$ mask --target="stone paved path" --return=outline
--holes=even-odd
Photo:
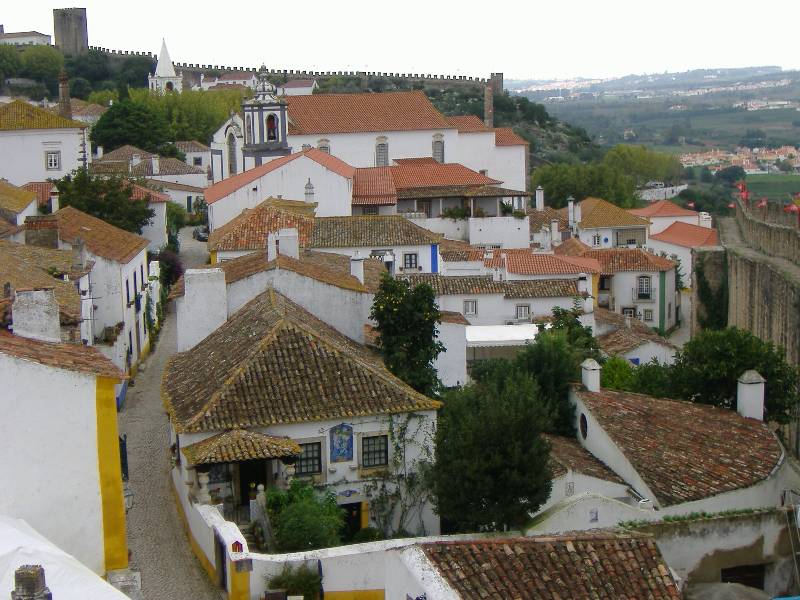
[[[129,547],[132,553],[131,568],[140,570],[141,574],[144,600],[219,600],[221,595],[211,583],[191,549],[176,508],[169,478],[168,437],[168,420],[160,398],[161,375],[167,358],[176,350],[176,316],[171,313],[167,316],[156,347],[135,379],[135,386],[129,389],[125,408],[120,415],[120,430],[127,435],[130,485],[134,494],[132,507],[127,516]]]

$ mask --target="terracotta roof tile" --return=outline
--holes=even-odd
[[[536,253],[526,249],[517,250],[501,250],[507,271],[511,273],[529,275],[544,275],[592,273],[599,272],[591,262],[570,260],[570,257],[558,256],[550,254]]]
[[[0,239],[4,239],[13,235],[20,231],[21,227],[19,227],[1,218],[0,219]]]
[[[468,326],[470,323],[468,319],[462,314],[458,312],[452,311],[440,311],[441,318],[441,322],[444,323],[456,324]]]
[[[606,465],[595,457],[582,446],[575,438],[544,434],[551,447],[550,453],[553,476],[560,476],[566,474],[568,470],[596,478],[621,484],[626,483]]]
[[[564,216],[555,209],[545,206],[542,211],[538,211],[534,208],[530,207],[526,208],[526,213],[529,218],[531,233],[538,233],[544,226],[549,229],[553,220],[558,221],[558,231],[566,231],[569,229],[567,217]]]
[[[372,168],[357,168],[354,173],[353,182],[352,205],[394,205],[398,198],[392,175],[392,167],[374,167]]]
[[[768,477],[783,458],[781,446],[765,423],[739,415],[736,411],[688,402],[654,398],[644,395],[603,389],[595,393],[576,388],[577,395],[657,497],[660,504],[667,506],[688,502],[751,486]]]
[[[365,347],[353,342],[276,292],[269,290],[248,303],[219,328],[189,351],[174,355],[167,363],[162,382],[162,396],[176,430],[180,432],[217,431],[234,428],[261,427],[283,423],[293,423],[437,409],[440,403],[421,395],[389,373],[380,359]]]
[[[440,243],[441,236],[419,226],[399,215],[378,216],[316,217],[310,244],[310,248],[340,248],[359,247],[425,245]]]
[[[131,145],[127,144],[103,154],[102,158],[98,159],[101,162],[115,162],[119,161],[128,163],[132,160],[134,155],[138,155],[141,160],[149,159],[157,155]]]
[[[467,600],[594,600],[600,598],[623,600],[677,600],[682,596],[654,540],[646,536],[617,534],[600,531],[594,534],[564,535],[548,537],[506,538],[492,540],[444,541],[421,544],[420,548],[460,599]]]
[[[177,141],[176,146],[178,150],[184,153],[197,152],[206,152],[210,150],[208,146],[196,140],[191,140],[187,141]]]
[[[44,109],[37,107],[20,100],[16,100],[0,107],[0,130],[58,129],[82,129],[88,126],[84,123],[67,119]]]
[[[36,193],[27,189],[13,185],[4,179],[0,179],[0,209],[10,212],[17,215],[23,212],[30,204],[38,199]]]
[[[284,228],[294,228],[298,230],[300,246],[308,246],[314,222],[314,205],[303,202],[269,198],[251,210],[246,210],[223,226],[214,230],[209,236],[208,245],[209,251],[245,251],[266,250],[268,234]]]
[[[495,128],[495,146],[516,146],[520,145],[524,146],[528,146],[529,144],[526,140],[514,132],[512,128]]]
[[[597,338],[598,343],[602,351],[609,356],[618,355],[622,355],[639,347],[648,342],[655,343],[677,351],[677,347],[665,338],[652,331],[644,331],[637,329],[623,327],[607,333]]]
[[[602,266],[602,274],[611,274],[621,271],[642,271],[646,272],[669,271],[675,267],[675,263],[665,258],[657,256],[639,248],[609,248],[611,249],[589,250],[583,253],[582,257],[596,259]]]
[[[181,448],[184,455],[193,465],[215,464],[257,459],[269,459],[300,455],[301,447],[291,439],[266,435],[259,433],[239,429],[235,429],[215,435],[196,443]]]
[[[675,222],[660,233],[651,235],[649,239],[690,248],[705,246],[716,246],[720,245],[718,233],[716,229],[710,228],[679,222]]]
[[[291,96],[286,99],[290,120],[295,134],[316,134],[453,129],[444,116],[435,108],[422,91],[405,91],[401,92],[345,94],[317,94],[301,96]]]
[[[79,239],[83,241],[88,249],[95,255],[121,263],[126,263],[148,246],[149,241],[140,236],[116,227],[99,219],[68,206],[60,209],[51,217],[57,220],[60,238],[73,245]]]
[[[204,194],[206,188],[185,184],[154,179],[145,179],[147,186],[157,190],[174,190],[192,192],[195,194],[200,195]]]
[[[554,254],[561,256],[582,256],[586,251],[591,250],[590,246],[580,241],[580,239],[572,236],[554,248]]]
[[[491,275],[461,276],[447,276],[436,274],[411,274],[397,277],[409,281],[410,285],[429,284],[437,295],[501,294],[506,298],[514,299],[531,298],[570,297],[578,295],[577,286],[575,280],[532,280],[510,281],[495,281]]]
[[[632,214],[643,218],[654,217],[687,216],[698,218],[698,212],[686,209],[666,199],[650,203],[648,206],[641,208],[628,210]]]
[[[56,368],[116,379],[121,381],[127,378],[113,363],[94,347],[85,347],[80,345],[44,342],[30,339],[0,330],[0,353]]]
[[[158,173],[154,172],[152,160],[144,160],[131,168],[131,173],[137,176],[144,177],[196,174],[207,174],[202,168],[189,165],[179,159],[170,157],[160,157]]]
[[[131,184],[132,188],[131,200],[145,200],[154,203],[163,203],[169,201],[170,199],[169,195],[137,184]]]
[[[51,182],[46,181],[42,182],[29,182],[20,187],[35,194],[36,194],[38,206],[44,207],[49,205],[51,192],[57,191],[56,186]]]
[[[446,116],[445,118],[450,126],[458,129],[459,133],[489,133],[493,130],[486,126],[482,119],[474,115],[460,115],[458,116]]]
[[[279,87],[291,89],[294,88],[310,87],[314,84],[316,80],[312,79],[295,79],[297,80],[292,80],[278,86]]]
[[[602,199],[589,197],[579,203],[580,209],[580,218],[579,227],[583,229],[614,227],[647,227],[649,222],[646,218],[635,216],[628,211]]]

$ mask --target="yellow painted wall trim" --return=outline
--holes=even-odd
[[[170,475],[171,487],[179,516],[188,539],[191,548],[209,577],[210,580],[215,587],[218,583],[218,579],[215,567],[210,562],[201,548],[193,536],[181,502],[174,485],[174,481]]]
[[[365,501],[361,501],[361,520],[360,525],[361,529],[367,528],[369,525],[369,502]]]
[[[592,277],[592,294],[594,298],[594,305],[597,306],[599,295],[599,286],[600,274],[594,274]]]
[[[128,568],[128,551],[126,533],[126,522],[121,467],[115,388],[117,380],[105,377],[96,377],[96,417],[98,462],[104,545],[104,559],[106,572],[118,569]]]
[[[236,571],[236,566],[233,561],[229,561],[228,566],[228,571],[230,582],[230,592],[228,596],[228,600],[250,600],[250,577],[251,573],[246,571],[240,572]]]
[[[365,590],[343,591],[328,591],[326,590],[324,595],[326,600],[384,600],[385,596],[384,590]]]
[[[217,264],[217,251],[211,251],[210,254],[210,264],[213,265]]]

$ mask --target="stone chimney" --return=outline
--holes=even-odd
[[[575,203],[574,199],[571,195],[567,200],[568,212],[568,222],[570,229],[573,229],[575,225]]]
[[[355,277],[362,284],[364,284],[364,258],[360,256],[359,252],[355,250],[355,254],[350,258],[350,271],[351,275]]]
[[[487,127],[493,128],[493,116],[494,112],[493,105],[493,91],[491,85],[487,85],[484,90],[484,122]]]
[[[141,161],[141,155],[137,153],[133,153],[131,156],[130,162],[130,166],[133,167],[137,166]]]
[[[95,146],[94,149],[95,151],[96,159],[102,159],[104,152],[104,150],[102,146]]]
[[[535,194],[535,207],[538,212],[542,212],[544,208],[544,191],[541,185],[536,187]]]
[[[177,305],[178,310],[177,351],[180,352],[191,349],[227,321],[227,290],[224,271],[220,268],[210,269],[187,269],[184,274],[184,295]]]
[[[580,202],[575,202],[574,205],[574,214],[575,224],[576,226],[580,223],[582,219]]]
[[[59,192],[56,186],[53,185],[49,194],[49,198],[51,213],[54,213],[58,211],[60,207],[59,200]]]
[[[23,565],[16,569],[14,577],[15,587],[11,594],[11,600],[52,600],[52,594],[46,585],[45,574],[43,567],[39,565]]]
[[[151,158],[152,172],[153,175],[159,175],[160,173],[160,158],[157,154]]]
[[[586,358],[581,364],[581,376],[583,386],[590,392],[600,392],[600,379],[601,367],[593,358]]]
[[[59,92],[58,107],[58,114],[65,119],[72,119],[71,105],[69,87],[69,81],[65,70],[62,68],[59,77],[59,84],[58,88]]]
[[[52,288],[35,288],[31,289],[17,289],[12,306],[12,325],[13,333],[18,336],[45,342],[52,342],[56,343],[61,342],[59,308]]]
[[[766,381],[756,370],[748,370],[741,375],[738,379],[737,390],[737,412],[744,417],[763,421],[764,414],[765,385]]]
[[[314,186],[311,181],[309,177],[305,187],[305,203],[314,203],[314,194],[315,196]]]
[[[552,245],[551,232],[549,228],[545,225],[543,225],[540,232],[541,240],[540,248],[544,251],[548,251],[552,250]]]
[[[278,238],[276,232],[269,232],[267,238],[267,253],[266,257],[268,262],[272,262],[277,258],[278,254]]]
[[[299,236],[297,228],[283,228],[285,229],[280,229],[277,235],[279,253],[285,256],[299,260]]]
[[[556,219],[552,219],[550,225],[550,231],[551,241],[554,246],[560,244],[561,240],[559,228],[559,221]]]
[[[28,216],[25,220],[25,244],[30,245],[53,249],[59,249],[59,230],[57,218],[53,215],[39,215],[35,216]]]

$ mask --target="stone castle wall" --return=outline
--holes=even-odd
[[[736,218],[745,241],[753,249],[766,254],[788,260],[800,267],[800,230],[797,226],[798,218],[796,214],[786,213],[777,205],[764,215],[761,209],[746,210],[741,201],[737,199]],[[765,215],[768,220],[762,220]]]

